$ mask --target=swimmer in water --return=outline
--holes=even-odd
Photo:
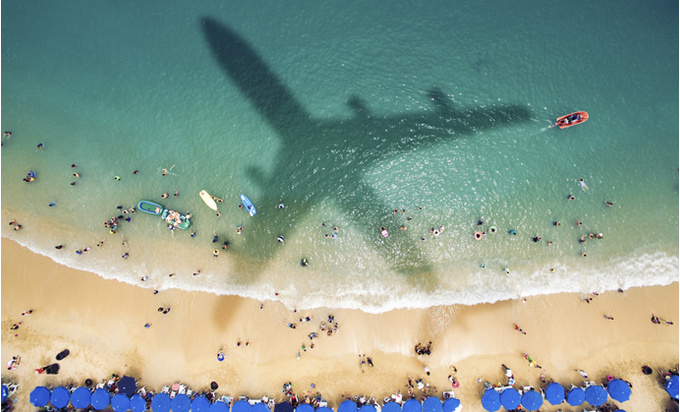
[[[172,169],[176,166],[173,164],[173,166],[169,169],[162,169],[162,176],[166,176],[171,173],[174,175],[174,173],[172,173]]]
[[[584,190],[588,189],[588,188],[583,178],[582,177],[579,181],[579,183],[580,187]]]
[[[606,201],[604,202],[607,207],[609,207],[613,206],[613,202],[609,201]]]
[[[570,194],[570,195],[567,196],[567,200],[570,201],[575,199],[575,197],[574,196]]]

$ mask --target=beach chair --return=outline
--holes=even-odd
[[[249,403],[251,407],[258,403],[260,403],[262,402],[258,399],[248,399],[247,402]]]
[[[267,404],[270,409],[273,409],[275,406],[275,401],[274,399],[270,399]]]
[[[403,395],[400,393],[396,393],[398,394],[393,394],[392,397],[395,401],[397,403],[400,405],[401,405],[403,400]]]
[[[182,385],[181,384],[180,388],[179,388],[177,393],[180,394],[186,394],[186,387]]]
[[[162,386],[161,393],[169,394],[170,390],[170,387],[168,386],[164,386],[163,388]]]
[[[455,396],[455,395],[454,391],[443,391],[442,394],[442,398],[445,400],[450,398],[454,398]]]
[[[104,388],[105,384],[103,382],[98,384],[94,387],[97,389]]]
[[[247,401],[248,399],[248,397],[246,396],[239,396],[239,401]]]
[[[591,386],[593,386],[596,384],[592,381],[586,380],[584,380],[584,388],[582,389],[585,389]]]
[[[188,388],[186,391],[186,395],[190,397],[191,397],[192,393],[193,395],[193,390]]]
[[[328,403],[328,402],[324,400],[320,400],[322,401],[319,401],[319,407],[327,407]]]

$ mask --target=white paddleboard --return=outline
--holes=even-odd
[[[199,195],[208,207],[215,211],[217,211],[217,207],[216,203],[212,198],[208,192],[204,190],[202,190],[199,194]]]

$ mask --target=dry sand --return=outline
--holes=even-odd
[[[633,383],[633,397],[622,406],[629,411],[658,411],[675,407],[663,390],[657,370],[666,370],[678,363],[678,283],[599,294],[588,304],[577,294],[560,294],[471,306],[434,307],[426,310],[398,310],[376,315],[354,310],[319,309],[294,313],[275,301],[259,302],[244,298],[171,290],[154,295],[152,291],[65,267],[2,238],[2,361],[6,363],[15,355],[21,355],[21,365],[13,371],[3,369],[3,382],[14,381],[21,385],[16,395],[18,411],[32,410],[27,396],[36,385],[56,386],[71,383],[81,384],[88,377],[98,382],[114,374],[135,376],[148,389],[156,390],[180,380],[196,390],[207,389],[211,381],[219,383],[218,395],[270,396],[282,401],[281,386],[291,380],[299,396],[318,392],[335,408],[346,395],[366,395],[381,399],[400,390],[405,394],[408,377],[419,378],[436,388],[438,397],[451,388],[448,377],[454,364],[461,386],[454,391],[466,411],[482,410],[480,401],[483,385],[478,379],[505,383],[502,363],[513,369],[517,387],[529,384],[539,386],[541,373],[567,387],[583,383],[575,369],[584,369],[596,383],[610,374]],[[61,362],[59,375],[34,375],[34,369],[55,362],[55,355],[67,347],[72,354]],[[319,331],[319,324],[332,313],[339,325],[339,332],[330,337]],[[415,356],[414,345],[433,341],[432,356]],[[675,322],[673,326],[655,325],[649,321],[652,313]],[[522,354],[529,353],[544,369],[530,368]],[[656,372],[648,377],[640,372],[641,365],[650,365]],[[371,357],[375,367],[359,364],[361,354]],[[320,332],[311,349],[308,334],[313,331]],[[219,363],[215,354],[223,347],[227,359]],[[160,306],[172,308],[168,315],[156,311]],[[526,331],[526,336],[514,329],[515,322]],[[9,329],[16,322],[23,322],[17,331]],[[297,329],[287,327],[287,321],[296,321]],[[310,316],[311,322],[300,323],[298,318]],[[20,314],[27,309],[35,310],[29,317]],[[555,411],[559,407],[545,406],[540,410]],[[583,409],[567,407],[563,404],[562,411]],[[425,376],[424,367],[431,369],[431,376]]]

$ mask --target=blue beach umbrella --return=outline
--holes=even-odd
[[[191,411],[194,412],[209,412],[210,407],[210,403],[208,399],[202,395],[195,398],[194,398],[191,404]],[[268,412],[268,408],[267,407],[267,412]],[[266,404],[265,407],[266,409]]]
[[[70,392],[64,387],[58,387],[52,390],[50,403],[56,408],[62,408],[68,405],[70,398]]]
[[[547,386],[544,391],[545,395],[545,400],[552,405],[558,405],[562,403],[565,399],[565,390],[558,382],[553,382]]]
[[[522,396],[521,403],[523,407],[530,411],[536,411],[542,406],[543,402],[543,398],[540,393],[534,390],[530,390],[525,392]]]
[[[151,409],[155,412],[169,412],[171,405],[171,398],[165,393],[158,393],[153,396],[151,404]]]
[[[667,381],[665,385],[665,389],[672,398],[678,400],[680,391],[679,380],[678,375],[673,375],[670,380]]]
[[[455,398],[448,398],[444,403],[442,407],[442,411],[445,412],[457,412],[459,411],[461,407],[461,403],[459,399]]]
[[[128,398],[131,398],[135,394],[137,387],[135,379],[131,377],[127,376],[123,376],[122,378],[117,381],[118,392],[127,395]]]
[[[317,408],[316,412],[333,412],[333,410],[331,408],[327,407],[320,407],[318,408]]]
[[[178,394],[172,399],[171,408],[172,412],[189,412],[191,408],[191,399],[185,394]]]
[[[134,412],[143,412],[147,409],[146,404],[146,400],[141,396],[137,394],[136,394],[131,397],[130,402],[130,409]]]
[[[112,409],[116,412],[124,412],[130,409],[130,399],[123,393],[118,393],[111,398],[111,405]]]
[[[401,412],[401,407],[398,403],[394,402],[388,402],[383,406],[382,411],[383,412]],[[316,412],[320,412],[320,407],[318,411]]]
[[[358,411],[357,404],[353,401],[349,400],[345,400],[339,405],[338,410],[337,412],[356,412]]]
[[[425,400],[422,405],[422,411],[425,412],[442,412],[442,403],[437,397],[433,396],[428,396]]]
[[[219,401],[217,401],[210,405],[210,412],[229,412],[229,407],[225,402]]]
[[[106,408],[110,403],[110,395],[108,391],[102,388],[100,388],[95,390],[91,397],[91,405],[97,410],[102,410]]]
[[[294,409],[290,402],[282,402],[281,403],[275,404],[274,412],[294,412]]]
[[[304,403],[299,405],[298,405],[296,409],[296,412],[314,412],[314,408],[311,405]]]
[[[418,400],[412,398],[412,399],[407,400],[402,406],[402,411],[405,412],[421,412],[422,408],[422,406]]]
[[[483,408],[490,412],[494,412],[500,409],[500,396],[496,390],[492,389],[487,389],[484,393],[481,400]]]
[[[71,403],[74,408],[78,409],[82,409],[86,408],[90,406],[91,396],[91,391],[86,387],[79,387],[74,390],[71,396]]]
[[[369,404],[364,404],[359,408],[359,412],[376,412],[376,410],[374,406]]]
[[[606,390],[602,386],[598,385],[592,385],[587,387],[585,391],[585,401],[594,406],[600,406],[604,404],[607,400],[608,395]]]
[[[565,398],[568,404],[572,406],[578,406],[582,404],[585,400],[585,392],[582,388],[578,387],[574,387],[567,393]]]
[[[513,388],[507,388],[501,392],[500,397],[500,402],[503,407],[508,410],[512,410],[517,408],[521,402],[521,396],[519,392]]]
[[[6,385],[3,384],[2,387],[1,399],[0,403],[4,403],[7,398],[9,394],[9,391]]]
[[[619,402],[624,402],[629,400],[631,393],[631,389],[627,383],[619,379],[614,379],[607,385],[607,390],[611,398]]]
[[[246,401],[245,400],[241,400],[236,402],[235,402],[231,409],[232,412],[251,412],[251,408],[250,404]]]
[[[30,401],[33,406],[42,407],[46,405],[50,400],[50,390],[43,386],[37,386],[30,394]]]
[[[271,412],[269,408],[265,403],[259,402],[253,405],[251,409],[251,412]],[[196,412],[194,411],[192,410],[192,412]]]

